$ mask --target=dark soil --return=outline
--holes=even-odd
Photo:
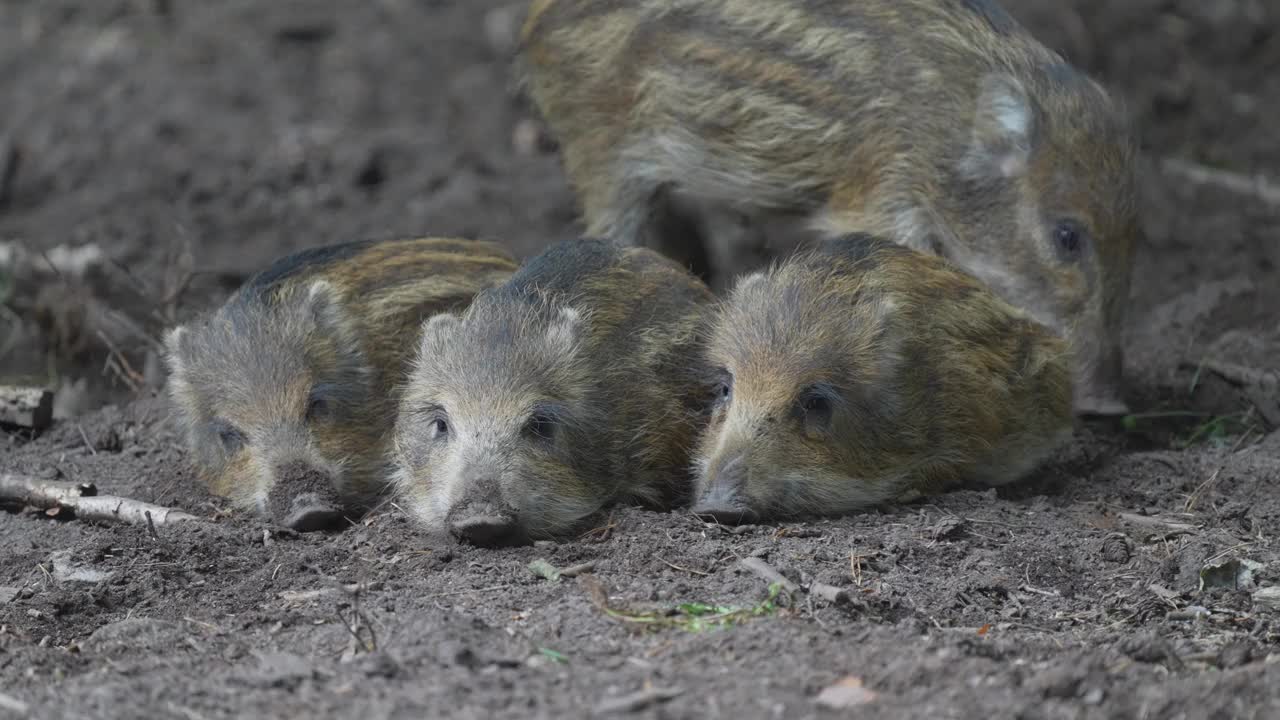
[[[19,241],[30,256],[59,258],[70,248],[97,246],[110,261],[83,275],[35,270],[0,282],[0,378],[34,378],[81,397],[48,432],[0,434],[0,471],[95,483],[105,492],[182,508],[210,522],[157,528],[105,527],[17,508],[0,513],[0,717],[579,717],[620,705],[619,697],[648,692],[620,712],[642,717],[734,717],[1245,718],[1280,717],[1280,613],[1255,600],[1280,584],[1280,438],[1275,385],[1226,380],[1211,361],[1280,372],[1280,209],[1258,192],[1197,182],[1165,160],[1280,181],[1280,10],[1261,0],[1007,0],[1012,12],[1126,98],[1143,126],[1146,242],[1139,252],[1127,346],[1132,404],[1142,413],[1123,426],[1087,428],[1036,480],[999,492],[962,492],[839,520],[728,530],[682,514],[620,509],[582,539],[487,551],[420,535],[393,504],[343,532],[294,534],[224,510],[193,481],[156,389],[162,381],[148,336],[226,295],[247,274],[284,252],[334,240],[430,233],[500,238],[522,255],[577,229],[556,156],[509,85],[502,4],[488,1],[4,0],[0,5],[0,266]],[[757,556],[802,586],[826,582],[849,595],[836,604],[804,591],[771,597],[767,582],[738,564]],[[821,691],[852,675],[854,709],[831,711],[816,701]],[[593,561],[593,571],[553,582],[527,569],[537,558],[561,569]],[[79,413],[102,397],[116,404]]]

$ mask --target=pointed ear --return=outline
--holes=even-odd
[[[1036,133],[1036,112],[1034,104],[1020,81],[1010,75],[1002,73],[989,73],[980,80],[970,146],[960,165],[963,174],[973,179],[1006,179],[1018,176],[1026,172]]]
[[[164,358],[170,375],[179,375],[185,372],[186,351],[188,346],[189,332],[186,326],[176,326],[166,333],[164,339]]]
[[[431,346],[444,341],[455,332],[461,323],[460,319],[456,314],[446,312],[434,315],[424,322],[422,327],[419,345],[419,353],[426,354]]]
[[[755,272],[741,277],[737,282],[732,291],[734,295],[751,292],[759,287],[765,280],[765,272]]]
[[[306,292],[305,307],[309,317],[317,327],[330,332],[339,333],[347,332],[349,325],[346,321],[346,317],[341,295],[338,290],[328,280],[314,280],[308,287]]]
[[[584,321],[581,312],[571,307],[566,306],[561,308],[552,319],[547,331],[548,341],[555,347],[565,353],[571,353],[576,346],[581,333],[582,325]]]

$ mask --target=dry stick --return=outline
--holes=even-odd
[[[560,577],[565,578],[571,578],[588,573],[593,572],[596,566],[596,561],[592,560],[575,565],[560,570]]]
[[[635,712],[659,703],[668,701],[678,696],[685,691],[681,688],[672,688],[650,687],[639,691],[608,699],[598,704],[595,710],[595,714],[608,714],[620,712]]]
[[[785,577],[778,571],[763,560],[756,557],[748,557],[739,561],[740,565],[766,580],[771,585],[778,584],[789,593],[796,593],[801,589],[799,585]]]
[[[847,591],[841,588],[823,583],[817,582],[810,583],[809,592],[813,595],[817,595],[833,605],[843,604],[849,602],[850,597]]]
[[[681,571],[700,576],[709,576],[710,573],[678,565],[667,560],[660,556],[655,556],[659,561],[672,568]]]
[[[1160,516],[1145,516],[1126,512],[1118,514],[1120,518],[1126,522],[1141,527],[1164,530],[1170,533],[1185,534],[1193,533],[1199,528],[1194,525],[1166,519]]]
[[[22,503],[45,510],[59,508],[73,511],[79,519],[102,522],[121,522],[134,525],[157,526],[186,521],[201,521],[198,517],[178,510],[122,497],[98,494],[95,485],[41,480],[33,477],[9,473],[0,473],[0,500]]]
[[[1178,175],[1194,183],[1215,186],[1236,193],[1252,196],[1270,205],[1280,205],[1280,188],[1263,175],[1251,176],[1239,173],[1217,169],[1173,158],[1167,158],[1162,162],[1163,170]]]

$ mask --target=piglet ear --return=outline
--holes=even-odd
[[[980,81],[969,149],[961,161],[961,171],[965,176],[978,180],[997,180],[1014,178],[1026,172],[1036,133],[1036,111],[1034,103],[1019,80],[1007,73],[988,73]]]
[[[164,358],[170,374],[174,376],[184,373],[189,345],[189,331],[186,326],[176,326],[168,331],[164,337]]]
[[[331,283],[326,280],[314,280],[307,289],[306,306],[317,325],[327,327],[340,323],[341,317],[341,300],[338,292]]]
[[[547,330],[547,338],[551,345],[564,353],[571,353],[576,347],[581,334],[584,319],[579,311],[571,307],[566,306],[559,309],[551,321]]]
[[[428,349],[450,337],[460,325],[460,319],[456,314],[446,312],[434,315],[425,322],[422,327],[420,347],[420,352],[427,353]]]
[[[739,294],[749,293],[758,288],[765,280],[765,272],[754,272],[739,279],[735,285],[732,293],[736,295]]]
[[[304,304],[305,317],[312,323],[316,331],[333,339],[340,352],[358,354],[360,350],[360,333],[357,326],[348,315],[339,289],[326,280],[314,280],[307,288]]]

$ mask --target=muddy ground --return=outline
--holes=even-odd
[[[510,16],[494,1],[276,2],[168,0],[0,1],[0,264],[20,251],[61,267],[0,279],[0,376],[62,388],[58,423],[40,435],[11,430],[0,436],[0,471],[95,483],[103,490],[186,509],[209,522],[157,530],[97,526],[12,507],[0,513],[0,717],[574,717],[609,711],[644,717],[731,717],[1280,718],[1280,616],[1266,589],[1280,586],[1280,439],[1275,384],[1226,381],[1205,360],[1280,371],[1280,132],[1280,10],[1260,0],[1007,1],[1036,32],[1125,96],[1143,127],[1146,243],[1139,251],[1127,344],[1131,402],[1140,414],[1124,424],[1088,428],[1035,480],[999,493],[960,492],[853,518],[729,531],[686,516],[619,509],[584,538],[526,548],[481,551],[421,535],[390,505],[344,533],[295,535],[234,514],[196,487],[169,425],[150,339],[166,324],[215,303],[256,267],[289,250],[343,239],[429,233],[504,239],[522,254],[574,231],[574,209],[551,146],[541,142],[506,73]],[[739,561],[760,558],[807,588],[814,581],[843,588],[848,598],[834,603],[805,591],[777,596]],[[562,569],[590,561],[593,572],[552,582],[527,569],[538,558]],[[817,698],[844,679],[847,710],[830,710]],[[1221,181],[1262,175],[1274,183]]]

